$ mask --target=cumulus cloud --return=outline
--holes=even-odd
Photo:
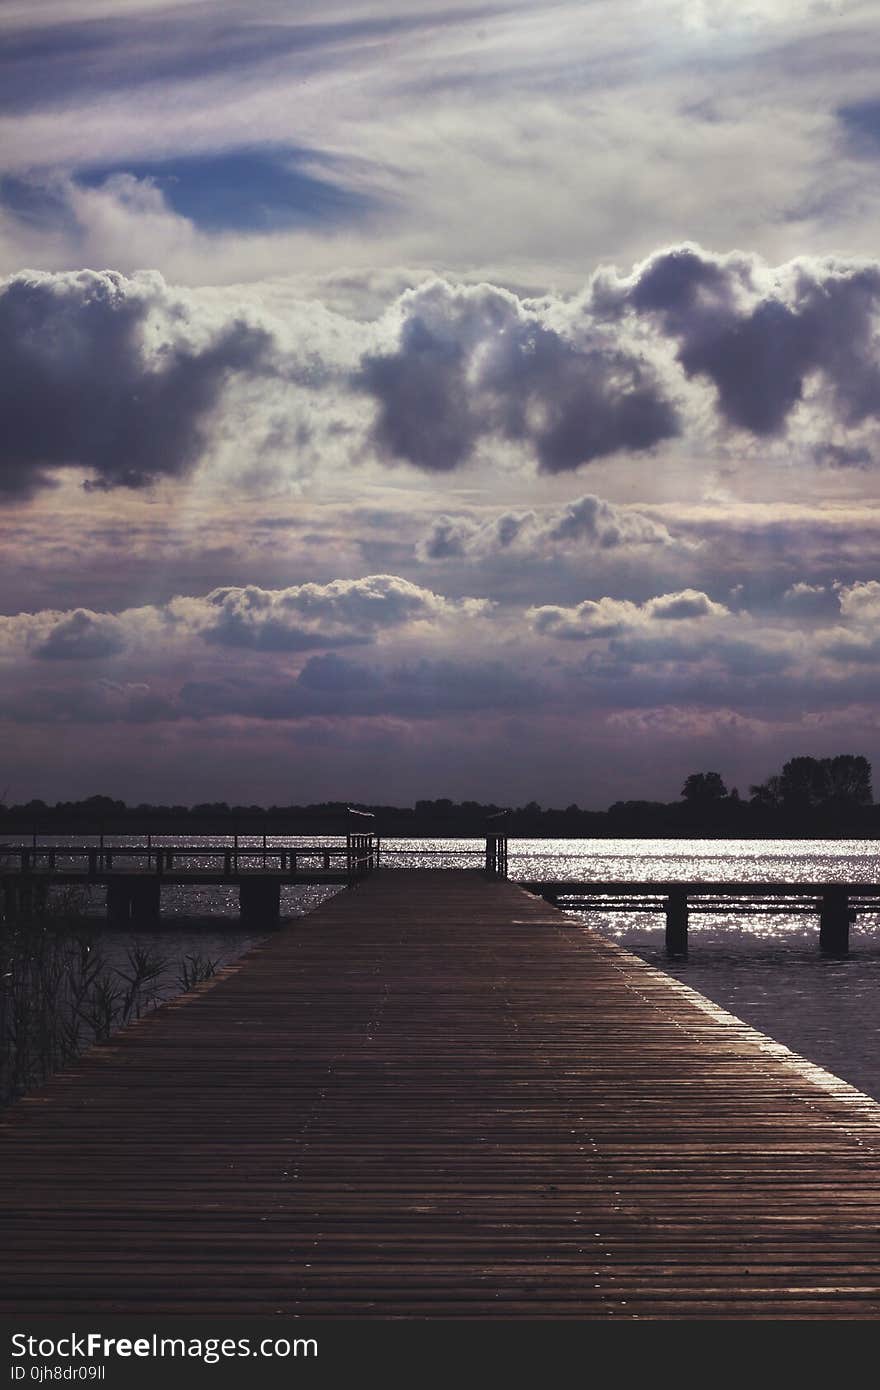
[[[623,633],[648,628],[654,624],[729,617],[731,610],[709,598],[705,593],[691,589],[655,596],[641,604],[606,596],[598,600],[586,600],[573,608],[545,605],[532,608],[527,615],[535,632],[539,635],[574,641],[616,636]]]
[[[872,580],[838,586],[838,596],[841,614],[844,620],[858,626],[868,626],[875,629],[880,619],[880,582]]]
[[[880,359],[876,329],[880,295],[880,264],[864,259],[800,257],[771,269],[759,256],[738,252],[718,256],[687,244],[653,254],[627,277],[602,269],[593,279],[590,298],[592,311],[613,321],[628,313],[650,320],[677,345],[677,359],[687,377],[707,379],[714,386],[720,415],[727,424],[763,437],[780,434],[812,383],[826,388],[833,418],[846,428],[880,416]],[[830,460],[839,463],[865,460],[832,451]]]
[[[403,295],[394,311],[399,323],[393,347],[366,355],[353,383],[375,399],[377,411],[371,439],[379,453],[388,459],[405,461],[435,473],[449,471],[472,458],[480,442],[493,436],[524,445],[533,453],[542,472],[568,472],[592,460],[623,451],[643,451],[679,433],[678,417],[650,361],[603,328],[580,324],[577,336],[554,324],[543,308],[489,284],[463,288],[438,280]]]
[[[609,550],[649,547],[696,549],[695,542],[677,540],[664,524],[635,509],[618,506],[590,493],[562,507],[543,512],[506,512],[491,520],[477,521],[467,517],[443,516],[436,519],[427,533],[417,542],[416,553],[420,559],[432,561],[486,556],[519,549],[531,551],[557,547],[574,546],[586,549]]]
[[[487,600],[474,598],[451,600],[394,575],[375,575],[356,580],[336,580],[326,584],[308,583],[277,590],[248,586],[219,588],[204,596],[175,596],[165,604],[125,610],[117,614],[97,613],[81,608],[68,613],[49,611],[0,617],[0,653],[13,658],[23,653],[38,659],[94,660],[132,652],[150,653],[158,644],[166,654],[171,648],[194,640],[220,647],[285,652],[373,642],[383,632],[417,624],[435,624],[455,620],[468,621],[488,615],[492,606]]]
[[[315,646],[368,642],[381,630],[416,622],[433,622],[453,614],[475,617],[483,614],[490,608],[485,600],[468,598],[455,602],[397,576],[377,575],[358,580],[337,580],[324,585],[309,583],[271,592],[255,586],[220,588],[202,599],[176,599],[169,606],[170,615],[190,625],[203,639],[221,646],[258,648],[264,650],[300,650]]]
[[[141,486],[160,475],[178,476],[194,466],[205,448],[207,427],[228,377],[264,366],[270,339],[264,330],[242,319],[195,324],[158,275],[146,274],[128,278],[115,273],[84,271],[70,274],[24,273],[7,280],[0,289],[0,420],[4,439],[0,465],[0,493],[27,497],[47,482],[47,470],[71,465],[93,472],[99,485]]]
[[[371,323],[284,295],[271,307],[264,292],[175,291],[156,273],[24,272],[0,283],[0,494],[21,500],[50,485],[57,470],[76,467],[94,488],[142,487],[157,478],[185,476],[210,455],[221,478],[247,488],[267,473],[274,479],[371,455],[387,463],[405,462],[433,475],[454,471],[490,450],[501,466],[532,460],[540,473],[559,475],[614,456],[642,454],[706,422],[688,379],[712,386],[720,423],[767,439],[784,434],[801,402],[815,413],[804,455],[833,468],[867,468],[874,455],[863,434],[880,419],[880,262],[800,258],[774,269],[752,254],[715,255],[687,244],[658,252],[627,275],[600,269],[581,296],[526,298],[493,284],[459,285],[435,279],[404,292]],[[453,518],[423,548],[433,557],[513,544],[542,530],[546,543],[666,544],[657,524],[587,494],[546,525],[514,510],[497,520],[497,535],[470,533]]]
[[[124,650],[126,643],[123,623],[109,615],[91,613],[82,609],[77,609],[53,625],[43,641],[35,647],[34,654],[39,657],[56,659],[84,659],[101,658],[115,655]]]

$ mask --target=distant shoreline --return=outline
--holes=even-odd
[[[43,816],[38,818],[0,815],[0,847],[6,839],[51,836],[176,836],[310,836],[345,835],[346,823],[337,817],[317,816],[301,819],[269,814],[231,819],[185,817],[150,817],[131,814],[103,819]],[[604,824],[576,825],[560,816],[556,824],[542,825],[511,815],[503,829],[510,839],[636,840],[653,839],[688,840],[813,840],[880,839],[880,817],[866,814],[863,821],[838,825],[771,823],[708,826],[671,817],[667,823],[659,819],[650,824],[628,824],[603,812],[581,814]],[[484,839],[487,829],[485,821],[406,824],[405,819],[378,816],[374,827],[382,839]]]

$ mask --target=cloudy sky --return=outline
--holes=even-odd
[[[132,801],[411,801],[430,796],[597,807],[631,797],[675,798],[688,772],[714,768],[743,791],[795,754],[863,753],[880,766],[880,495],[880,83],[876,0],[419,0],[4,0],[0,13],[0,512],[4,549],[0,626],[0,790],[11,801],[108,793]]]

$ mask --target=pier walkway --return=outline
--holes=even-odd
[[[273,936],[205,986],[136,1023],[0,1116],[3,1313],[210,1313],[509,1318],[878,1318],[880,1305],[880,1108],[518,886],[470,871],[379,870]]]

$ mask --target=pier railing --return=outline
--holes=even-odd
[[[503,811],[488,818],[485,857],[485,870],[487,878],[491,880],[502,880],[508,878],[508,835],[507,831],[509,812]]]
[[[196,845],[171,844],[31,845],[6,845],[0,851],[0,879],[32,876],[88,881],[123,872],[164,876],[190,872],[221,879],[262,870],[294,878],[307,866],[317,872],[337,870],[341,860],[353,878],[371,871],[377,861],[378,836],[373,832],[348,834],[344,843],[269,843],[265,836],[261,842],[245,843],[237,836],[229,836],[232,843]]]
[[[347,869],[349,885],[368,874],[379,864],[379,839],[375,827],[375,817],[373,813],[348,808],[349,822],[346,837]]]
[[[271,842],[266,835],[241,837],[235,832],[219,844],[159,843],[146,835],[146,843],[124,844],[100,836],[97,844],[40,843],[36,834],[28,843],[0,845],[0,923],[29,918],[43,910],[49,889],[60,886],[105,887],[107,891],[107,916],[113,922],[137,921],[141,926],[159,919],[161,885],[200,887],[228,884],[238,886],[243,918],[269,922],[279,917],[280,891],[284,885],[323,884],[349,887],[373,871],[379,860],[379,840],[371,814],[351,810],[343,833],[322,842]]]

